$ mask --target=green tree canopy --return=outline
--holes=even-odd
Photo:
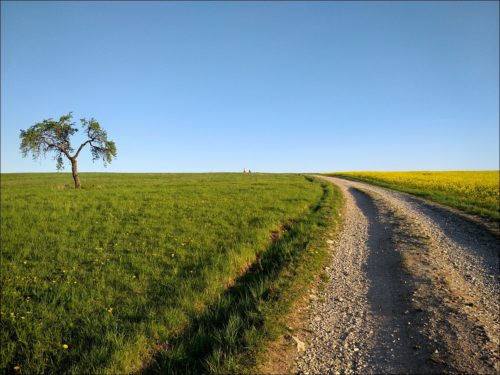
[[[44,120],[32,126],[26,130],[21,130],[20,136],[21,142],[20,149],[24,158],[31,154],[34,160],[44,156],[49,152],[54,152],[54,157],[57,162],[57,169],[60,170],[64,168],[64,158],[66,157],[71,163],[76,188],[80,187],[77,168],[77,158],[84,147],[89,144],[93,161],[101,159],[106,167],[116,156],[117,152],[115,143],[108,139],[107,133],[93,117],[89,120],[84,118],[80,119],[81,127],[85,134],[87,139],[81,144],[75,152],[71,145],[70,138],[79,130],[72,121],[72,114],[71,112],[66,115],[61,116],[58,121],[51,119]]]

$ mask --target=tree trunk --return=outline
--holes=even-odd
[[[74,178],[75,189],[77,189],[81,187],[80,180],[78,175],[77,164],[77,160],[75,159],[71,159],[72,170],[73,180]]]

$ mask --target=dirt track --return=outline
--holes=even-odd
[[[449,211],[411,196],[366,184],[334,178],[321,177],[340,186],[346,196],[345,225],[343,232],[332,246],[332,261],[326,271],[330,277],[327,287],[314,299],[309,327],[311,339],[297,360],[297,367],[300,373],[451,373],[500,374],[499,344],[500,340],[500,315],[499,239],[481,227]]]

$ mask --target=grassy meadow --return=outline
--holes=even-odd
[[[409,193],[426,198],[487,219],[499,222],[500,214],[499,171],[463,171],[441,172],[423,172],[358,172],[332,173],[327,175],[349,178]]]
[[[5,372],[30,373],[115,373],[134,372],[157,373],[241,372],[253,366],[263,346],[283,324],[280,320],[302,288],[315,276],[327,254],[320,240],[335,223],[342,200],[337,187],[299,175],[253,174],[103,174],[81,173],[83,189],[74,191],[70,174],[2,174],[1,179],[1,348],[0,369]]]

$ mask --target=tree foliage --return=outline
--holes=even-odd
[[[117,152],[115,143],[108,139],[107,133],[93,117],[89,120],[84,118],[80,119],[81,127],[85,133],[87,138],[78,148],[75,153],[70,141],[71,136],[75,134],[79,130],[72,121],[72,114],[71,112],[66,115],[61,116],[58,121],[51,119],[44,120],[32,126],[26,130],[21,130],[20,136],[21,142],[20,149],[24,157],[31,154],[34,160],[44,156],[49,152],[55,152],[54,158],[57,162],[57,169],[60,170],[64,168],[64,156],[73,163],[77,158],[84,147],[89,144],[91,151],[93,161],[101,159],[105,166],[115,157]]]

